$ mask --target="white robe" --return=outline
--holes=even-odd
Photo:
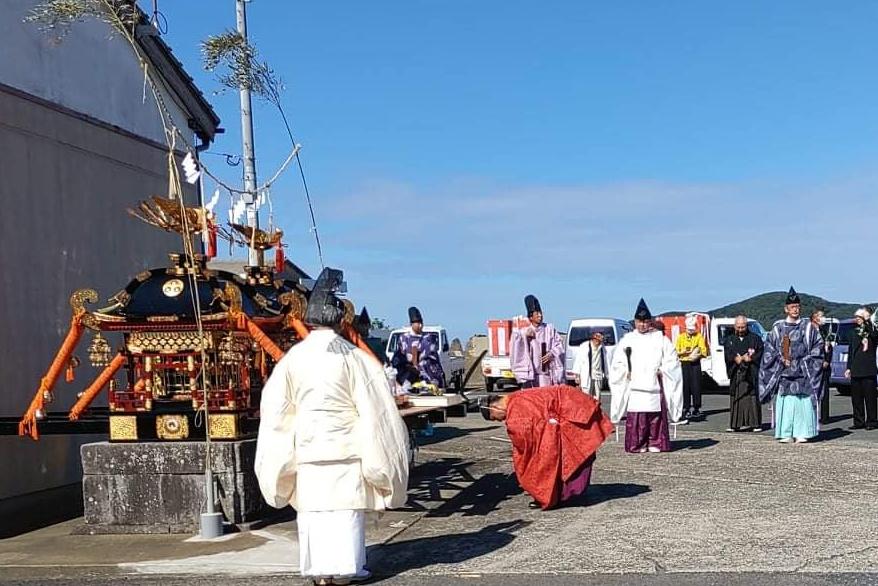
[[[643,334],[636,331],[625,335],[616,347],[609,370],[609,383],[611,390],[611,401],[610,418],[615,423],[619,422],[627,412],[657,412],[661,410],[661,391],[663,390],[670,421],[678,421],[682,415],[682,375],[680,363],[673,345],[661,332],[654,331]],[[631,366],[630,379],[626,348],[631,348]],[[658,376],[660,372],[662,383],[660,387]]]
[[[610,368],[606,346],[601,345],[596,350],[589,340],[579,346],[576,356],[574,360],[573,371],[580,381],[581,389],[586,393],[600,400],[600,387],[592,388],[592,359],[589,358],[589,354],[592,353],[592,358],[599,353],[603,355],[603,361],[604,371],[603,376],[606,380],[609,374],[605,371]],[[602,359],[599,355],[598,359]]]
[[[375,359],[329,330],[314,330],[304,340],[290,349],[277,365],[262,391],[255,470],[263,496],[269,505],[278,508],[290,505],[298,511],[316,512],[351,510],[379,510],[403,506],[407,499],[408,463],[408,433],[399,413],[382,367]]]

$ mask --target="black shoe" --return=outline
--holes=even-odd
[[[691,418],[701,419],[704,415],[697,409],[696,409],[691,412]]]
[[[872,423],[867,423],[864,427],[865,430],[873,430],[878,429],[878,424]]]
[[[856,430],[865,429],[866,427],[865,425],[861,424],[853,424],[855,425],[851,425],[848,429],[852,430]]]
[[[541,508],[538,502],[534,500],[529,503],[528,506],[529,509],[539,509]]]

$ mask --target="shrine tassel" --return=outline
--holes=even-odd
[[[74,367],[72,359],[68,361],[67,366],[65,374],[65,381],[68,383],[74,382],[75,376]]]
[[[217,254],[217,231],[218,229],[216,225],[210,222],[208,229],[208,239],[206,255],[209,259],[215,258]]]
[[[283,272],[285,263],[285,256],[283,250],[283,244],[279,242],[276,249],[275,254],[275,269],[277,273]]]

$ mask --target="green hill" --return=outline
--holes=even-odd
[[[767,329],[776,321],[784,317],[783,308],[787,293],[780,291],[763,294],[709,311],[709,315],[721,317],[730,317],[742,314],[759,321]],[[817,296],[800,293],[802,301],[802,317],[808,317],[815,308],[823,308],[827,316],[842,319],[850,318],[861,304],[857,303],[845,303],[830,301]],[[873,307],[878,307],[877,303],[865,303]]]

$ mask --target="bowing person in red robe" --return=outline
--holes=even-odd
[[[513,447],[513,462],[519,485],[535,499],[529,507],[547,509],[585,493],[590,483],[591,471],[597,449],[612,432],[613,427],[608,417],[601,410],[600,403],[580,390],[569,386],[551,386],[524,390],[503,396],[493,396],[480,408],[485,419],[504,422]]]

